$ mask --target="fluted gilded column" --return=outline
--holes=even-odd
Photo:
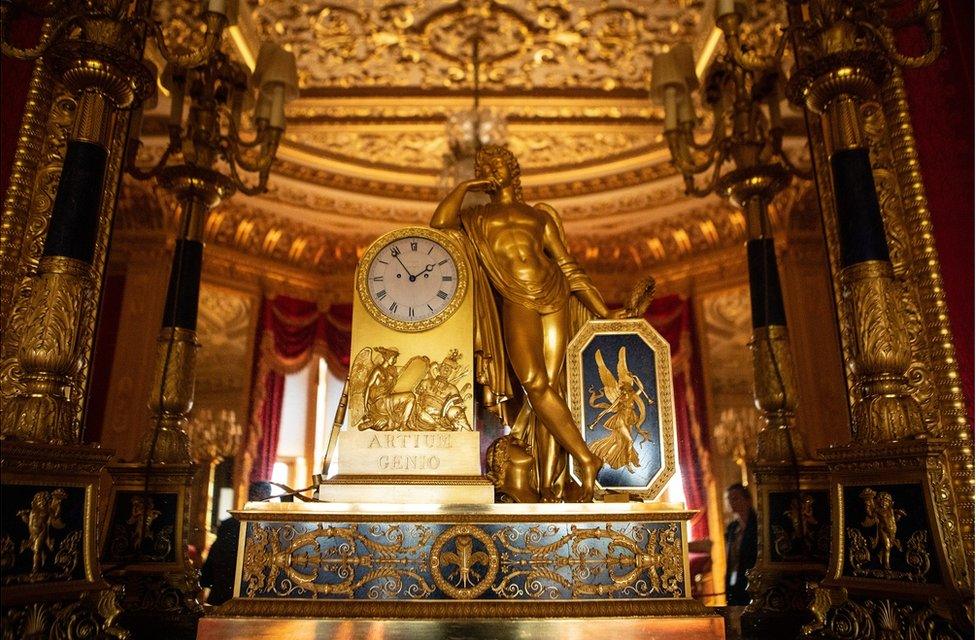
[[[80,442],[80,409],[86,390],[75,375],[89,363],[93,330],[110,221],[114,210],[115,187],[120,177],[121,149],[128,123],[128,109],[153,92],[153,75],[141,62],[143,39],[115,19],[126,11],[118,3],[108,2],[97,11],[75,18],[80,34],[76,37],[55,38],[50,27],[43,29],[42,46],[47,47],[41,62],[76,101],[60,170],[54,175],[57,185],[35,276],[19,288],[22,299],[4,326],[4,360],[0,372],[4,395],[0,429],[6,437],[59,444]],[[4,205],[10,209],[4,216],[13,234],[24,214],[16,209],[30,202],[19,189],[28,178],[31,140],[22,136],[17,155],[26,161],[12,181],[13,189]],[[19,261],[36,259],[29,247]],[[34,79],[45,77],[39,71]]]

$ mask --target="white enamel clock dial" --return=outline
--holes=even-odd
[[[441,314],[448,315],[458,293],[459,283],[459,268],[452,253],[441,243],[429,237],[408,235],[390,241],[379,249],[368,264],[366,273],[369,301],[380,314],[397,325],[410,330],[433,325]]]

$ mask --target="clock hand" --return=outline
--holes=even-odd
[[[399,255],[395,255],[395,257],[401,265],[404,271],[408,276],[410,281],[412,282],[416,280],[416,276],[411,273],[406,267],[405,265],[399,257]]]

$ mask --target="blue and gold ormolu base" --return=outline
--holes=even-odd
[[[690,596],[686,532],[692,511],[664,510],[658,505],[634,503],[433,506],[429,505],[321,504],[257,504],[235,514],[242,520],[235,598],[219,609],[218,615],[333,617],[553,617],[603,615],[701,615],[709,612]]]

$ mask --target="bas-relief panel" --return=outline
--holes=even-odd
[[[751,440],[748,435],[759,419],[753,403],[752,360],[748,345],[751,335],[751,318],[748,286],[742,286],[704,294],[701,299],[701,326],[703,330],[701,341],[709,405],[708,412],[714,442],[725,441],[730,444],[742,439]],[[720,488],[741,480],[741,473],[727,447],[723,447],[726,453],[712,457],[716,464],[715,471]],[[745,442],[744,453],[751,456],[754,452],[754,441]],[[724,433],[729,430],[744,433]]]
[[[240,421],[246,414],[246,396],[249,379],[251,357],[253,322],[257,310],[255,300],[248,295],[203,283],[201,287],[198,326],[198,339],[201,345],[198,354],[194,409],[194,416],[202,410],[208,410],[216,414],[226,410],[234,411]]]

